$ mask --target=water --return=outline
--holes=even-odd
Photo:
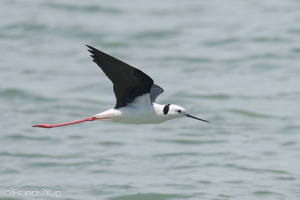
[[[1,46],[0,85],[1,136],[0,147],[0,186],[2,199],[56,199],[75,200],[79,199],[140,200],[207,199],[211,200],[300,199],[300,147],[300,108],[299,104],[300,92],[300,69],[299,62],[300,54],[299,1],[294,0],[250,1],[150,1],[96,1],[96,0],[64,2],[56,0],[35,1],[3,0],[1,4],[0,33]],[[131,125],[102,122],[92,122],[53,129],[40,129],[30,127],[37,123],[58,123],[87,117],[115,106],[110,82],[91,60],[84,44],[88,44],[115,56],[141,69],[166,90],[158,99],[159,104],[173,103],[181,105],[191,114],[212,121],[208,124],[190,119],[180,119],[156,125]]]

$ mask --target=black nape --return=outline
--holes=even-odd
[[[168,105],[165,105],[163,111],[164,115],[167,115],[169,111],[169,108],[170,104],[166,104]]]

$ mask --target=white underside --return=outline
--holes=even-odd
[[[167,120],[172,119],[164,115],[162,111],[164,106],[154,103],[151,104],[149,94],[146,94],[136,98],[135,101],[124,107],[123,107],[116,109],[110,109],[104,112],[95,115],[93,115],[99,119],[97,120],[110,121],[123,123],[134,124],[158,123],[159,123],[163,122]]]

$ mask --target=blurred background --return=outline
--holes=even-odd
[[[269,0],[263,1],[253,0],[197,1],[193,0],[165,1],[115,1],[93,0],[81,1],[37,0],[1,0],[0,5],[0,39],[1,43],[0,90],[1,133],[0,138],[0,194],[2,199],[33,199],[32,195],[21,196],[12,193],[13,189],[56,189],[61,191],[60,199],[76,200],[83,199],[107,199],[114,200],[151,199],[162,200],[183,199],[192,200],[207,199],[214,200],[241,199],[245,200],[256,199],[300,199],[300,108],[299,104],[300,94],[300,25],[300,2],[296,0]],[[85,44],[91,45],[140,69],[153,78],[165,91],[156,101],[162,104],[173,103],[185,107],[190,114],[209,120],[211,124],[185,118],[158,124],[133,125],[104,122],[91,122],[52,129],[31,128],[34,123],[59,123],[84,118],[111,108],[115,105],[112,84],[90,57]],[[42,199],[55,198],[43,192]],[[6,193],[7,188],[12,192]]]

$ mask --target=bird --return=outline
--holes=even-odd
[[[83,119],[57,124],[39,124],[33,125],[33,127],[50,128],[80,123],[88,121],[109,121],[130,124],[146,124],[153,123],[151,124],[161,123],[173,119],[184,117],[188,117],[205,122],[209,122],[209,121],[187,114],[185,109],[183,107],[173,104],[167,104],[163,105],[155,103],[156,99],[164,90],[159,85],[155,84],[152,78],[140,70],[120,60],[97,49],[91,46],[86,45],[94,61],[102,70],[106,76],[110,79],[113,84],[113,90],[115,95],[116,101],[115,107],[105,111]]]

